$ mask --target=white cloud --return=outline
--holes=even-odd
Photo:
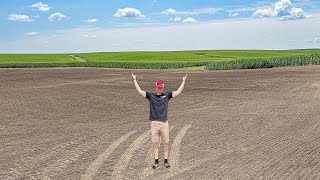
[[[171,8],[167,9],[167,10],[162,12],[163,14],[167,14],[167,15],[176,13],[176,10]]]
[[[140,11],[134,8],[126,8],[122,9],[120,7],[114,15],[116,17],[144,17],[146,16],[142,15]]]
[[[41,33],[39,32],[28,32],[30,33],[26,33],[26,35],[37,35]]]
[[[172,17],[167,21],[172,22],[179,22],[183,19],[181,17],[177,17],[173,18]]]
[[[181,22],[188,23],[193,23],[197,22],[197,20],[191,17],[189,17],[185,19]]]
[[[95,23],[99,20],[95,19],[88,19],[87,22],[94,23]]]
[[[36,8],[40,11],[49,11],[50,10],[50,6],[49,8],[48,4],[44,4],[41,2],[35,4],[32,4],[31,8],[32,7]]]
[[[191,17],[189,17],[183,20],[181,17],[176,17],[174,18],[172,17],[167,21],[172,22],[178,22],[189,23],[193,23],[197,22],[197,20]]]
[[[285,17],[283,17],[289,19],[287,20],[294,19],[303,19],[311,17],[312,16],[306,16],[304,15],[304,11],[300,8],[294,8],[296,7],[293,8],[289,11],[290,15],[291,16]]]
[[[18,21],[31,22],[35,20],[31,19],[30,18],[30,17],[26,15],[18,14],[11,14],[8,16],[8,20],[13,21]]]
[[[258,9],[258,10],[254,12],[253,16],[258,17],[274,17],[278,16],[274,13],[273,9],[269,8],[267,9]]]
[[[58,12],[57,13],[51,14],[48,18],[49,21],[58,21],[68,18],[66,16]]]
[[[239,15],[239,13],[235,12],[229,12],[228,16],[233,17],[235,17]]]
[[[167,10],[162,12],[163,14],[172,15],[170,14],[183,15],[191,15],[208,14],[215,14],[223,9],[219,8],[207,8],[195,9],[188,11],[177,11],[173,9],[169,8],[171,9],[167,9]]]
[[[291,5],[292,7],[292,4],[290,0],[280,0],[280,1],[275,3],[274,6],[274,10],[273,10],[276,15],[279,16],[284,16],[289,15],[288,10],[289,12]]]
[[[292,7],[292,4],[290,0],[280,0],[280,1],[273,4],[273,7],[263,8],[265,9],[260,9],[256,10],[253,14],[254,17],[273,17],[271,18],[277,17],[281,17],[281,20],[288,20],[299,19],[303,19],[311,17],[312,16],[305,16],[304,13],[303,9],[294,7]]]

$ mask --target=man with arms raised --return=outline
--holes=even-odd
[[[177,91],[169,92],[164,92],[164,83],[162,80],[158,80],[155,85],[156,91],[155,93],[148,92],[141,90],[141,89],[137,82],[136,76],[132,72],[132,76],[134,81],[135,87],[139,94],[148,99],[150,103],[150,114],[149,118],[151,122],[151,131],[153,147],[153,150],[155,162],[152,168],[155,169],[159,166],[158,155],[158,148],[160,137],[163,143],[164,151],[164,167],[169,168],[170,166],[168,160],[169,138],[169,124],[167,118],[168,103],[171,98],[180,95],[184,87],[187,76],[187,74],[183,77],[183,81]]]

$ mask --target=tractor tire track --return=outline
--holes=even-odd
[[[114,173],[113,171],[111,179],[116,179],[116,180],[125,178],[123,177],[124,171],[128,163],[133,155],[133,154],[137,148],[141,146],[146,140],[149,135],[150,135],[150,131],[148,130],[138,137],[130,146],[122,156],[118,162],[115,168],[114,169]]]
[[[192,126],[190,125],[185,125],[180,131],[174,140],[172,146],[172,150],[169,157],[170,157],[171,161],[171,165],[172,171],[173,171],[179,168],[179,161],[180,149],[180,145],[182,141],[182,140],[186,134],[187,130]]]
[[[91,163],[87,170],[85,174],[82,175],[81,180],[89,180],[93,179],[96,173],[104,161],[106,159],[107,159],[110,154],[124,141],[130,136],[134,133],[136,132],[134,131],[132,131],[121,137],[116,141],[111,144],[106,150],[95,159],[93,163]]]

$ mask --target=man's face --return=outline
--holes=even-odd
[[[162,88],[156,87],[156,93],[159,94],[163,93],[164,88],[160,87]]]

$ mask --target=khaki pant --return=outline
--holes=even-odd
[[[152,139],[152,143],[156,143],[160,141],[159,136],[162,139],[163,143],[169,143],[169,125],[168,121],[151,121],[151,129]]]

